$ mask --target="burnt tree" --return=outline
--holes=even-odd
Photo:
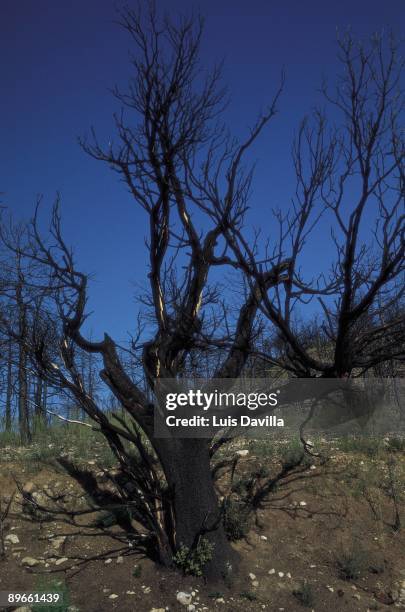
[[[336,130],[329,139],[324,116],[318,112],[314,129],[306,121],[299,131],[293,154],[298,186],[292,212],[277,215],[270,252],[243,235],[253,173],[243,168],[244,156],[274,116],[282,85],[282,81],[267,111],[261,115],[242,144],[231,138],[219,122],[225,104],[218,69],[203,75],[198,59],[203,22],[183,18],[177,25],[168,19],[160,20],[152,8],[146,15],[128,9],[121,14],[121,25],[127,30],[135,48],[132,64],[133,75],[126,91],[113,90],[122,108],[114,117],[118,141],[103,146],[95,135],[80,142],[85,151],[117,172],[147,218],[149,269],[147,273],[148,291],[140,297],[145,316],[131,346],[123,348],[108,334],[98,341],[87,338],[82,328],[87,316],[88,276],[81,271],[63,237],[58,204],[53,211],[50,242],[40,233],[36,214],[17,253],[36,270],[28,289],[35,287],[41,299],[31,300],[29,329],[13,331],[48,384],[70,394],[106,438],[132,486],[122,492],[124,502],[130,504],[132,515],[152,533],[161,562],[169,566],[181,544],[192,549],[202,536],[214,544],[212,561],[203,569],[209,578],[226,577],[235,565],[234,554],[225,536],[211,472],[211,457],[225,440],[212,445],[209,440],[157,439],[153,432],[153,393],[157,379],[180,378],[199,366],[200,357],[216,355],[208,368],[211,378],[239,378],[252,355],[263,358],[296,376],[339,377],[403,353],[402,327],[393,321],[369,329],[364,326],[365,315],[376,318],[375,305],[401,299],[400,275],[403,271],[403,219],[400,214],[403,195],[403,152],[398,131],[396,51],[393,46],[387,67],[379,44],[368,54],[356,51],[356,64],[350,39],[341,44],[349,90],[341,85],[333,102],[344,113],[346,137]],[[300,253],[323,212],[330,212],[343,239],[336,238],[337,259],[328,282],[308,282],[299,271]],[[317,358],[294,316],[295,305],[317,297],[325,315],[323,331],[332,350],[331,360]],[[100,363],[100,376],[126,414],[106,414],[89,389],[81,370],[82,352],[94,355],[94,363]],[[379,258],[367,258],[359,242],[361,222],[372,196],[376,204],[381,233]],[[224,289],[212,279],[219,267],[239,275],[243,288],[235,316],[231,316],[224,302]],[[360,195],[345,220],[342,210],[345,184],[353,175],[360,180]],[[267,333],[276,335],[273,350],[258,351],[257,339]],[[376,97],[368,114],[370,86],[375,85]],[[382,333],[388,340],[382,349],[378,339]],[[133,448],[141,461],[133,461]],[[386,202],[385,190],[391,189]]]

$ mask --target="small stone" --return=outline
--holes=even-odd
[[[109,592],[111,589],[107,588],[103,588],[103,593],[105,593],[105,594]]]
[[[196,608],[197,607],[193,604],[189,604],[187,607],[187,612],[195,612]]]
[[[244,457],[248,455],[249,454],[249,450],[245,449],[243,450],[237,450],[235,454],[241,457]]]
[[[18,544],[20,541],[17,535],[18,534],[9,534],[4,537],[5,542],[8,542],[12,544]]]
[[[268,539],[266,536],[262,535],[261,534],[260,539],[263,541],[267,541]]]
[[[23,488],[23,492],[26,494],[32,494],[36,487],[34,483],[31,481],[30,481],[26,483]]]
[[[252,581],[252,585],[253,587],[257,587],[259,586],[259,582],[256,580],[254,581]]]
[[[289,572],[286,574],[287,578],[291,579],[292,577],[290,572]]]
[[[357,593],[356,593],[352,595],[352,599],[353,598],[357,600],[360,600],[361,598],[361,596]]]
[[[151,587],[148,586],[143,589],[144,594],[149,594],[151,591]]]
[[[269,570],[268,573],[270,575],[276,574],[275,573],[275,569],[273,568]]]
[[[137,594],[133,591],[128,590],[127,592],[126,590],[126,594],[129,595],[133,595]]]
[[[316,564],[310,564],[309,568],[310,567],[312,569],[317,567]]]
[[[111,560],[113,559],[110,558],[106,559],[104,563],[107,564],[109,564],[113,561]]]
[[[249,577],[252,581],[256,579],[256,575],[252,573],[249,573]]]
[[[54,549],[59,550],[63,547],[66,541],[66,536],[57,536],[59,537],[52,538],[50,544],[51,542],[51,545]]]
[[[305,506],[308,504],[304,501],[300,501],[299,504],[301,506]]]
[[[311,465],[310,468],[311,470],[315,470],[316,469],[316,465]]]
[[[123,564],[124,560],[124,557],[122,556],[118,556],[116,562],[118,564]]]
[[[285,577],[284,576],[284,573],[282,572],[278,572],[278,576],[281,578]]]
[[[327,585],[327,589],[331,592],[333,593],[334,592],[334,588],[330,586]]]
[[[55,563],[55,565],[59,565],[58,566],[66,562],[67,560],[68,562],[68,558],[66,557],[62,557],[58,559],[57,559]]]
[[[40,562],[40,561],[32,557],[24,557],[22,560],[22,564],[28,566],[28,567],[32,567],[37,566]]]
[[[153,608],[149,611],[152,612],[166,612],[165,608]]]
[[[225,604],[225,601],[223,597],[219,598],[218,597],[215,601],[217,602],[215,603],[221,603]]]
[[[179,603],[185,606],[187,606],[190,604],[191,604],[192,597],[190,593],[188,593],[180,591],[180,592],[177,593],[176,598]]]
[[[109,599],[114,599],[114,600],[118,598],[119,596],[117,594],[113,593],[109,595]]]

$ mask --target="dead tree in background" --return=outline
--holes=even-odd
[[[272,252],[275,262],[290,261],[285,282],[277,285],[270,291],[262,282],[254,251],[235,227],[229,226],[225,234],[231,250],[253,285],[260,286],[260,309],[272,326],[273,347],[261,354],[264,359],[296,376],[343,377],[363,373],[383,363],[405,360],[404,294],[405,290],[404,157],[404,132],[400,117],[404,109],[404,93],[400,89],[403,60],[393,39],[375,36],[368,45],[358,44],[347,34],[339,42],[339,57],[343,70],[333,94],[324,82],[323,93],[332,110],[335,123],[328,123],[325,113],[316,111],[311,119],[304,119],[293,146],[293,160],[296,177],[296,185],[292,211],[276,213],[280,238]],[[336,252],[327,270],[315,277],[302,263],[308,249],[318,250],[317,234],[327,229]],[[316,301],[319,312],[316,325],[326,351],[322,356],[314,350],[314,336],[308,333],[308,323],[299,322],[302,311]],[[325,254],[319,253],[321,266]]]
[[[261,115],[242,144],[232,140],[218,122],[224,99],[219,87],[219,72],[217,68],[202,81],[198,55],[203,23],[183,18],[176,26],[166,18],[161,23],[152,9],[145,17],[129,9],[121,14],[121,21],[135,45],[137,55],[132,59],[133,77],[126,92],[114,92],[123,109],[114,116],[118,142],[103,146],[92,132],[92,139],[81,141],[86,152],[119,173],[148,222],[149,290],[140,298],[144,308],[143,326],[129,348],[124,349],[106,333],[98,342],[85,337],[83,326],[87,316],[88,276],[80,270],[63,238],[58,205],[53,209],[50,243],[40,233],[36,215],[27,230],[25,246],[18,249],[23,259],[36,267],[29,290],[45,288],[40,301],[31,301],[30,326],[22,339],[39,371],[49,384],[68,392],[103,433],[126,475],[134,484],[130,499],[132,510],[152,533],[162,562],[169,565],[181,544],[191,548],[204,536],[214,544],[213,557],[205,569],[207,577],[227,577],[234,563],[234,555],[226,539],[211,474],[210,460],[213,453],[208,440],[154,438],[152,394],[159,378],[180,378],[192,368],[196,358],[215,352],[221,357],[210,375],[214,378],[239,378],[255,349],[255,340],[263,331],[258,314],[264,313],[281,342],[277,354],[265,353],[265,357],[296,376],[340,376],[366,364],[364,357],[373,345],[366,330],[357,331],[359,323],[375,304],[375,297],[390,287],[390,300],[401,298],[394,285],[403,267],[403,244],[397,244],[403,230],[398,218],[400,191],[389,210],[382,195],[390,166],[381,170],[380,181],[370,178],[376,141],[380,142],[381,118],[370,124],[361,107],[354,112],[363,130],[361,137],[353,126],[349,146],[336,133],[327,143],[325,119],[318,113],[316,130],[303,123],[293,152],[298,184],[294,210],[288,215],[278,214],[272,252],[262,254],[256,241],[253,246],[243,233],[253,174],[242,169],[245,154],[275,114],[281,87],[267,111]],[[331,280],[323,285],[306,281],[299,272],[299,255],[320,213],[314,209],[320,200],[324,209],[332,212],[345,240],[337,244],[338,259]],[[325,331],[335,355],[329,364],[318,360],[309,350],[292,315],[296,303],[317,296],[325,312]],[[355,261],[360,224],[372,185],[381,196],[378,215],[384,228],[380,266],[358,267]],[[110,418],[101,408],[81,373],[81,352],[93,354],[101,365],[100,376],[125,412],[127,419],[115,413]],[[211,279],[217,268],[233,270],[244,287],[233,317],[224,306],[223,289]],[[362,168],[363,194],[345,223],[341,209],[343,189],[356,164]],[[397,139],[390,146],[396,173],[401,168]],[[142,383],[132,375],[131,359],[142,366]],[[382,117],[392,92],[391,85],[384,90]],[[150,450],[141,439],[145,434],[161,467],[160,473]],[[385,332],[394,338],[395,325],[389,325]],[[308,159],[304,165],[304,142],[309,146]],[[390,343],[386,351],[390,356],[398,350]],[[134,447],[142,461],[133,461]],[[335,307],[325,301],[336,297]]]
[[[13,385],[12,354],[12,342],[11,338],[8,338],[7,343],[7,349],[6,356],[7,362],[6,385],[5,410],[5,431],[10,432],[12,428],[12,407]]]

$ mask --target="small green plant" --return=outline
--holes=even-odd
[[[357,579],[363,573],[367,566],[367,553],[358,545],[353,544],[349,547],[343,548],[335,554],[335,560],[339,575],[344,580],[350,580]]]
[[[381,441],[375,438],[364,436],[347,436],[339,439],[339,446],[340,450],[346,453],[359,453],[367,456],[372,458],[378,455],[381,451]]]
[[[138,565],[135,565],[132,572],[132,576],[136,578],[140,578],[142,574],[142,566]]]
[[[185,575],[202,576],[205,565],[211,560],[214,548],[214,545],[205,538],[201,538],[194,548],[190,548],[182,544],[173,558],[175,565],[181,569]]]
[[[43,593],[56,593],[60,595],[60,599],[57,603],[47,604],[34,604],[31,608],[32,612],[67,612],[70,605],[70,599],[68,587],[64,581],[55,579],[49,580],[42,578],[36,583],[35,592]]]
[[[240,593],[240,597],[249,601],[256,601],[258,598],[256,594],[250,591],[244,591]]]
[[[315,599],[312,586],[306,581],[304,581],[299,588],[293,591],[293,595],[302,606],[307,607],[313,607]]]
[[[229,540],[234,541],[240,540],[246,536],[250,527],[250,511],[248,506],[244,502],[236,501],[228,499],[224,505],[223,521],[225,532]]]
[[[387,450],[395,452],[400,452],[405,451],[405,438],[394,437],[388,439],[386,444]]]
[[[281,449],[280,458],[282,464],[284,468],[290,469],[296,466],[301,466],[308,467],[311,462],[310,458],[305,454],[301,441],[297,439],[292,439],[287,446]]]

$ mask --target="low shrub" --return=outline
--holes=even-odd
[[[351,580],[358,579],[365,570],[367,566],[367,553],[357,544],[352,544],[350,547],[342,548],[335,554],[335,560],[339,575],[344,580]]]
[[[250,527],[250,509],[245,503],[228,499],[224,505],[223,523],[226,534],[229,540],[234,541],[240,540],[246,536]]]
[[[212,559],[212,554],[215,546],[205,538],[201,538],[198,543],[194,548],[190,548],[182,544],[173,558],[175,565],[182,570],[185,575],[202,576],[205,565]]]
[[[307,607],[313,607],[315,599],[312,586],[305,580],[300,586],[300,587],[293,591],[293,595],[302,606]]]

